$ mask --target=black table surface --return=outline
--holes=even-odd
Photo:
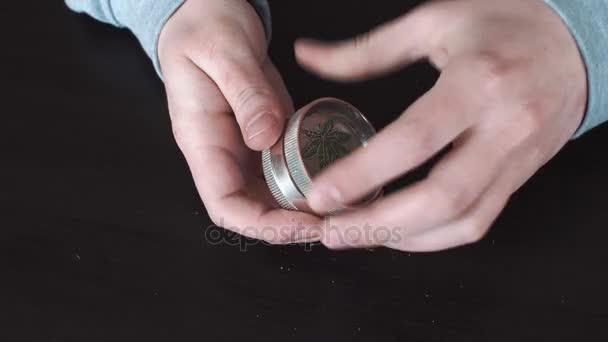
[[[212,341],[221,340],[310,341],[314,340],[451,341],[574,340],[606,341],[608,337],[607,205],[608,167],[605,149],[608,143],[608,129],[600,128],[570,144],[518,192],[486,238],[478,244],[441,253],[411,254],[382,249],[333,252],[322,247],[249,245],[244,252],[238,244],[212,244],[204,238],[210,222],[197,195],[186,164],[172,137],[162,84],[132,35],[69,11],[61,1],[5,1],[0,4],[0,279],[0,341]],[[298,107],[322,95],[343,98],[360,107],[379,128],[387,124],[435,82],[437,74],[428,64],[420,63],[396,74],[360,84],[328,83],[300,69],[294,61],[292,43],[296,37],[344,38],[404,13],[414,5],[414,1],[277,1],[273,1],[275,35],[270,53],[281,71]]]

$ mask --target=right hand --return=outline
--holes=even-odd
[[[279,74],[266,54],[266,40],[262,23],[252,6],[243,0],[188,0],[167,22],[161,33],[158,52],[166,88],[174,136],[188,163],[200,195],[213,222],[243,235],[273,243],[287,243],[317,240],[321,219],[308,214],[279,209],[267,188],[261,168],[260,151],[273,145],[281,135],[287,114],[294,112],[291,99]]]

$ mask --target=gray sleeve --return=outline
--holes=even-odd
[[[575,134],[575,138],[608,120],[608,10],[608,0],[545,0],[562,18],[570,30],[577,42],[586,66],[588,82],[588,98],[586,114],[582,124]]]
[[[167,21],[185,0],[65,0],[67,6],[75,12],[86,13],[100,21],[131,30],[138,39],[147,54],[153,62],[157,72],[162,78],[157,49],[158,41],[161,31]],[[267,36],[270,38],[271,32],[271,25],[270,10],[266,0],[253,0],[249,1],[259,14],[263,21]]]

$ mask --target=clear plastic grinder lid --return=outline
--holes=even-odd
[[[283,208],[294,210],[311,211],[306,202],[306,195],[309,191],[314,177],[335,162],[358,148],[365,148],[369,139],[375,134],[375,130],[362,113],[353,106],[341,100],[330,98],[325,98],[314,101],[296,112],[287,125],[284,137],[274,146],[263,153],[264,173],[271,192]],[[363,206],[375,200],[381,194],[381,188],[360,200],[354,205],[335,209],[340,210]]]

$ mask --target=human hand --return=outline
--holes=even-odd
[[[398,19],[356,39],[333,44],[304,40],[296,43],[296,53],[301,64],[326,77],[338,80],[359,80],[392,70],[426,56],[442,73],[432,89],[409,108],[399,118],[370,141],[369,145],[338,161],[315,179],[308,198],[310,206],[319,213],[327,212],[339,204],[352,202],[374,189],[410,171],[453,142],[453,148],[434,168],[426,179],[387,197],[366,208],[332,217],[332,228],[324,233],[322,242],[330,248],[384,246],[406,251],[436,251],[475,242],[482,238],[514,192],[561,149],[572,136],[581,122],[586,103],[587,91],[585,67],[574,39],[557,14],[540,0],[456,0],[431,2]]]
[[[257,13],[245,0],[187,0],[163,28],[159,42],[159,57],[164,78],[175,138],[189,165],[198,190],[213,222],[246,236],[274,243],[284,243],[314,240],[319,229],[312,231],[310,227],[319,223],[319,218],[311,215],[278,209],[263,178],[260,154],[256,152],[274,144],[281,134],[286,115],[293,112],[291,100],[279,74],[267,56],[264,30]]]

